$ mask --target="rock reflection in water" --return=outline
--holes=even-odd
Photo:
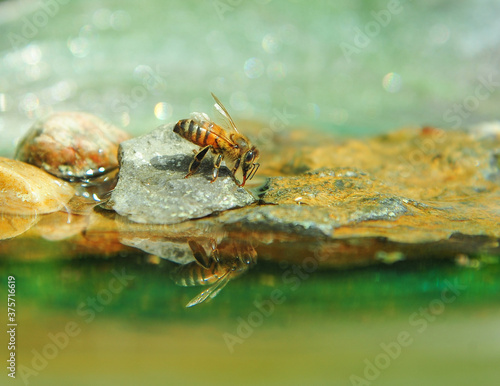
[[[143,238],[137,235],[131,239],[123,238],[122,243],[145,251],[168,261],[170,277],[177,285],[186,287],[195,286],[210,286],[191,300],[185,307],[191,307],[216,297],[229,281],[244,273],[257,262],[257,253],[253,243],[246,241],[239,241],[228,237],[224,232],[212,230],[209,235],[200,233],[201,228],[179,233],[176,238],[162,238],[156,239],[147,235]]]
[[[0,240],[10,239],[18,236],[35,226],[34,232],[48,240],[62,240],[67,239],[85,231],[89,223],[89,219],[95,207],[106,202],[117,182],[118,168],[108,173],[92,178],[83,179],[77,182],[71,182],[61,181],[66,190],[64,196],[56,192],[49,191],[49,187],[45,186],[43,191],[26,181],[26,191],[35,198],[33,204],[28,198],[28,193],[19,199],[12,199],[22,195],[16,191],[3,190],[0,195]],[[10,163],[22,164],[22,167],[35,169],[33,166],[16,161]],[[41,170],[37,172],[42,174],[44,178],[56,179]],[[3,181],[0,188],[7,183]],[[45,200],[41,205],[40,198]]]

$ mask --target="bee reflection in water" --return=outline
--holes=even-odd
[[[257,255],[255,250],[251,245],[232,242],[223,242],[216,246],[213,240],[211,244],[212,253],[208,256],[205,249],[199,242],[189,239],[188,244],[196,261],[182,266],[172,272],[172,278],[177,285],[184,286],[211,285],[189,302],[185,307],[191,307],[214,298],[226,285],[230,280],[240,275],[256,262]]]

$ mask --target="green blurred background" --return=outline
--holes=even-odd
[[[11,155],[15,142],[35,119],[52,111],[83,110],[97,114],[135,134],[147,132],[159,124],[184,118],[192,111],[211,111],[210,91],[219,96],[236,119],[252,119],[268,125],[276,110],[293,115],[290,122],[350,136],[379,133],[403,126],[428,124],[444,127],[468,125],[480,121],[498,119],[500,46],[500,32],[497,20],[500,3],[494,0],[468,1],[279,1],[261,0],[151,1],[145,2],[44,0],[40,1],[3,1],[0,5],[0,134],[3,154]],[[466,99],[474,96],[482,78],[494,82],[489,94],[478,103]]]
[[[225,103],[235,120],[254,120],[266,128],[277,114],[289,116],[288,130],[296,126],[313,128],[345,136],[375,135],[403,126],[433,125],[450,128],[498,119],[500,96],[497,90],[500,41],[500,2],[492,0],[458,1],[302,1],[252,0],[123,2],[119,1],[0,1],[0,155],[12,157],[17,141],[35,120],[55,111],[78,110],[92,112],[134,134],[146,133],[162,123],[185,118],[192,111],[212,111],[211,91]],[[456,266],[454,262],[427,260],[352,270],[319,270],[293,284],[283,277],[288,268],[263,261],[242,278],[232,281],[213,302],[185,310],[184,304],[202,289],[176,287],[168,276],[168,268],[147,264],[139,254],[123,255],[112,260],[75,254],[64,255],[56,243],[36,241],[1,256],[2,294],[6,293],[6,275],[17,276],[18,350],[18,383],[38,385],[301,384],[356,385],[497,385],[500,359],[498,258],[479,256],[470,267]],[[380,373],[364,383],[351,382],[351,375],[363,376],[366,366],[384,353],[381,344],[391,343],[406,330],[413,340]],[[259,322],[249,335],[230,349],[223,334],[237,335],[239,326],[256,312],[255,302],[265,302],[277,288],[287,298]],[[440,299],[447,280],[459,282],[466,288],[421,331],[409,319]],[[89,300],[108,291],[113,271],[125,268],[134,278],[91,318],[85,311]],[[59,336],[72,321],[81,331],[53,354],[51,334]],[[32,360],[45,350],[50,359],[22,383],[20,365],[33,369]],[[479,100],[477,87],[489,81],[489,92]],[[0,385],[8,382],[5,369],[0,376]],[[7,354],[2,338],[2,357]]]

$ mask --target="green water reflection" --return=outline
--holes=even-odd
[[[480,269],[463,268],[449,261],[427,260],[352,270],[313,270],[261,261],[246,274],[230,282],[216,299],[189,309],[184,306],[200,289],[175,286],[168,275],[171,263],[154,265],[133,254],[114,259],[88,258],[17,263],[5,255],[1,268],[2,277],[15,273],[17,286],[18,330],[18,373],[35,384],[109,384],[132,385],[140,381],[149,384],[322,384],[347,385],[353,375],[365,378],[367,363],[377,364],[373,384],[395,385],[442,384],[466,384],[476,379],[486,386],[494,384],[499,355],[498,304],[500,266],[496,264],[483,265]],[[20,365],[33,369],[34,357],[45,363],[35,376]],[[46,348],[54,342],[51,337],[59,336],[61,346],[54,355]],[[70,322],[76,336],[62,337]],[[384,346],[393,354],[385,368]],[[397,347],[402,332],[406,345]]]

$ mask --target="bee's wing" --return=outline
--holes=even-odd
[[[194,306],[203,302],[209,298],[214,298],[226,285],[229,281],[231,272],[229,269],[216,283],[198,295],[189,302],[185,307],[190,307]]]
[[[220,100],[212,93],[211,94],[214,99],[216,103],[214,105],[217,111],[228,121],[230,125],[232,130],[238,132],[238,131],[234,122],[230,115]]]
[[[209,116],[205,113],[196,112],[192,112],[190,115],[190,118],[200,122],[205,121],[206,121],[210,122],[211,120]]]
[[[205,250],[202,245],[197,242],[193,240],[188,240],[188,244],[190,248],[197,263],[201,266],[206,269],[209,269],[211,264],[210,258],[207,255]]]

